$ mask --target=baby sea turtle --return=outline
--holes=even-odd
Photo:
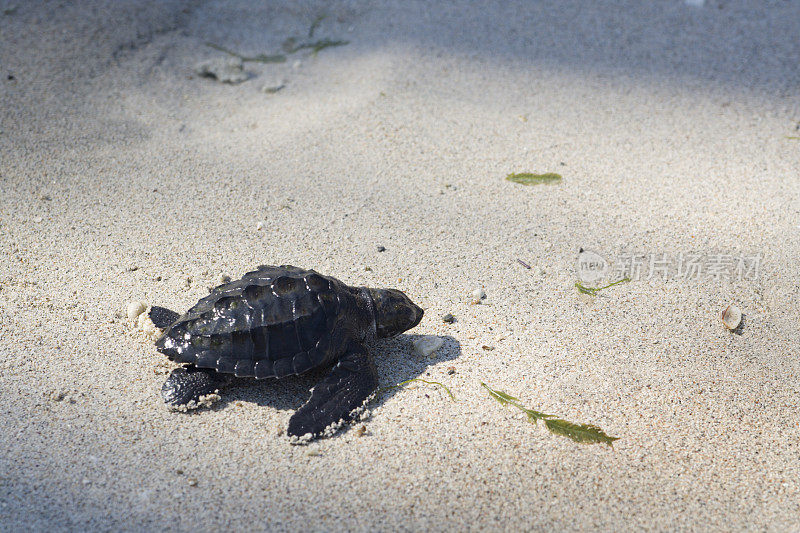
[[[351,287],[334,278],[292,266],[261,266],[237,280],[222,284],[182,315],[161,307],[152,307],[149,315],[155,326],[166,329],[156,342],[157,349],[183,366],[174,370],[162,387],[162,397],[171,408],[185,410],[208,404],[233,377],[264,379],[299,375],[315,368],[332,366],[328,373],[312,390],[311,398],[290,418],[287,434],[300,441],[334,433],[340,425],[356,417],[377,388],[377,375],[365,345],[371,339],[392,337],[418,325],[424,312],[399,290]]]

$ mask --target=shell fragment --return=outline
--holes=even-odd
[[[740,309],[731,303],[726,309],[722,311],[721,318],[726,328],[730,330],[734,330],[740,325],[742,317],[742,313]]]

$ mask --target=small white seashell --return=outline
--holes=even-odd
[[[476,289],[472,294],[472,303],[477,304],[479,304],[482,300],[486,298],[486,294],[484,290],[482,289]]]
[[[722,311],[721,318],[726,328],[730,330],[734,330],[740,325],[742,317],[742,313],[740,309],[731,303],[726,309]]]
[[[414,350],[419,355],[425,357],[429,356],[439,349],[444,344],[444,340],[440,337],[436,336],[422,336],[413,341]]]
[[[127,317],[131,322],[135,322],[142,313],[146,310],[147,306],[144,302],[138,301],[131,301],[127,306]]]
[[[260,231],[264,229],[265,225],[266,225],[264,221],[259,221],[256,227],[257,231]]]

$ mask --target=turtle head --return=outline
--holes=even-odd
[[[403,292],[393,289],[369,289],[374,305],[377,338],[386,338],[393,337],[416,326],[421,320],[423,316],[423,310],[412,302]]]

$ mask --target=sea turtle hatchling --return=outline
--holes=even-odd
[[[333,434],[339,426],[357,416],[377,388],[377,375],[366,348],[366,343],[372,339],[392,337],[416,326],[424,312],[399,290],[351,287],[334,278],[292,266],[260,266],[240,279],[220,285],[181,316],[163,307],[152,307],[148,316],[156,326],[165,330],[156,342],[156,348],[174,361],[185,364],[172,372],[162,387],[162,397],[171,408],[185,410],[209,403],[233,377],[264,379],[298,375],[319,367],[333,366],[312,391],[311,397],[290,419],[287,433],[293,440],[306,441],[316,437]]]

